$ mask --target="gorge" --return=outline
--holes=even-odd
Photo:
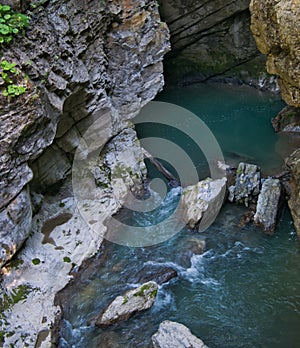
[[[273,148],[278,141],[280,154],[288,155],[287,148],[295,150],[286,162],[292,178],[287,186],[288,202],[296,229],[299,234],[299,153],[296,149],[297,139],[279,141],[286,136],[273,134],[267,125],[285,104],[278,97],[234,85],[245,84],[273,92],[278,89],[276,79],[265,71],[265,58],[257,49],[250,30],[249,1],[188,1],[174,0],[148,1],[112,1],[55,0],[51,1],[1,1],[30,15],[30,24],[21,40],[10,46],[1,46],[2,59],[15,62],[28,76],[30,82],[26,94],[8,101],[1,95],[1,190],[0,237],[3,297],[1,301],[4,311],[0,318],[3,346],[49,347],[55,336],[53,327],[62,310],[61,339],[55,342],[64,347],[72,344],[126,346],[133,335],[125,323],[117,330],[100,331],[87,342],[83,331],[94,304],[91,300],[96,294],[92,279],[103,278],[103,283],[97,283],[99,301],[97,309],[125,288],[117,288],[119,271],[127,284],[139,283],[139,279],[131,279],[127,274],[134,274],[139,267],[130,262],[139,258],[140,267],[144,266],[143,256],[147,256],[151,262],[172,263],[183,282],[177,280],[169,285],[179,297],[171,295],[166,285],[159,290],[160,301],[153,309],[154,317],[182,322],[211,347],[230,345],[239,346],[230,329],[223,340],[209,329],[209,316],[203,315],[202,332],[194,322],[181,317],[184,313],[169,304],[177,298],[193,297],[198,305],[197,294],[206,294],[216,306],[222,306],[217,297],[230,301],[222,291],[237,291],[230,286],[236,281],[225,282],[226,274],[218,273],[211,255],[218,259],[228,255],[233,258],[233,264],[225,258],[228,267],[236,267],[241,276],[246,278],[246,269],[253,258],[259,260],[269,271],[265,279],[273,278],[272,262],[281,263],[280,255],[286,255],[287,268],[281,268],[275,281],[290,284],[283,302],[293,307],[291,312],[277,312],[283,317],[292,314],[287,342],[298,344],[299,338],[294,331],[299,322],[299,304],[296,293],[299,289],[297,261],[299,247],[286,210],[280,219],[278,236],[271,240],[249,227],[255,237],[242,233],[243,240],[233,238],[234,226],[231,233],[221,233],[219,237],[207,236],[207,251],[202,256],[196,253],[199,234],[192,243],[193,234],[190,230],[164,245],[155,247],[153,256],[147,249],[138,251],[102,243],[106,228],[103,222],[119,210],[129,188],[143,193],[146,173],[142,152],[131,121],[149,101],[154,99],[164,84],[163,57],[167,87],[158,99],[193,107],[189,95],[200,102],[201,115],[213,130],[223,136],[232,131],[231,122],[244,122],[252,116],[260,125],[256,130],[247,125],[248,132],[259,132],[266,142],[257,142],[257,150],[248,155],[247,148],[254,147],[251,141],[240,148],[224,137],[221,142],[231,160],[254,160],[261,155],[261,167],[270,162],[264,169],[268,175],[281,175],[280,171],[272,172],[281,159]],[[280,76],[278,81],[282,97],[287,104],[299,108],[299,13],[299,1],[252,0],[250,7],[252,19],[251,28],[259,50],[266,55],[268,72]],[[106,146],[106,153],[97,163],[97,196],[104,208],[100,215],[93,215],[92,221],[100,221],[97,233],[82,221],[70,182],[74,154],[81,145],[85,132],[96,120],[101,120],[99,125],[101,144]],[[229,119],[226,132],[221,119],[226,120],[226,100],[217,106],[222,97],[232,100],[234,90],[242,99],[243,107],[229,106],[227,112],[246,115],[242,121]],[[235,226],[240,223],[234,216],[242,213],[242,208],[226,206],[212,229],[220,232],[226,225],[226,216]],[[193,245],[182,261],[163,258],[168,248],[177,249],[176,243]],[[159,323],[155,321],[154,326],[146,325],[143,337],[133,343],[134,347],[147,344]],[[69,294],[54,306],[54,297],[70,281],[71,286],[64,291],[77,294],[72,300]],[[81,301],[89,312],[78,319],[76,312],[77,302],[86,297],[88,302]],[[215,119],[205,109],[205,93],[218,96],[210,101]],[[167,319],[158,314],[159,305],[170,306],[172,312]],[[232,85],[197,85],[178,88],[192,82],[224,82]],[[285,289],[279,286],[270,302],[275,303]],[[238,128],[232,137],[240,145],[241,140]],[[124,184],[111,179],[121,172]],[[206,281],[211,282],[214,295],[205,288]],[[130,323],[139,331],[138,316]],[[249,340],[245,332],[238,331],[237,337]],[[216,328],[222,319],[217,316],[211,325]],[[168,198],[172,207],[172,192],[176,197],[176,189],[171,189]],[[233,316],[240,308],[230,307],[232,311],[224,314]],[[84,207],[94,212],[91,202],[84,202]],[[265,261],[259,256],[265,252],[271,260]],[[100,276],[93,269],[99,260]],[[191,317],[199,318],[199,314],[190,309]],[[254,337],[256,346],[264,334]],[[272,335],[272,328],[268,326],[266,336]],[[269,248],[276,250],[273,260]],[[179,288],[192,288],[186,293]],[[108,261],[101,258],[109,253]],[[84,287],[85,295],[80,292],[80,287]],[[284,249],[289,249],[287,254],[282,254]],[[192,284],[201,284],[201,289]],[[283,275],[289,271],[289,278]]]

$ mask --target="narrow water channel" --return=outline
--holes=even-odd
[[[211,348],[259,347],[264,348],[298,348],[300,343],[300,246],[288,210],[284,208],[274,236],[266,236],[254,225],[240,226],[240,220],[246,209],[227,203],[211,227],[201,234],[185,229],[168,241],[146,248],[132,248],[107,242],[101,254],[79,275],[74,285],[67,287],[62,297],[64,313],[61,330],[60,347],[103,347],[151,347],[151,336],[156,332],[160,322],[167,319],[185,324]],[[279,98],[248,87],[216,85],[195,85],[167,90],[159,95],[158,100],[171,102],[187,108],[199,116],[209,127],[217,139],[227,159],[233,163],[245,160],[258,164],[266,174],[280,170],[283,164],[282,157],[290,146],[287,141],[274,133],[269,121],[284,105]],[[160,287],[155,305],[148,311],[134,316],[127,321],[106,329],[96,328],[87,324],[90,319],[98,315],[116,296],[137,285],[148,270],[163,267],[173,267],[179,275]],[[168,208],[164,208],[160,214],[167,214],[179,197],[176,189],[171,189],[167,195]],[[200,256],[197,249],[204,239],[206,243],[206,251]],[[147,129],[139,129],[140,137],[152,131],[151,127]],[[160,130],[154,129],[157,135]]]

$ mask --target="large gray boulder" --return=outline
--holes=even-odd
[[[154,303],[157,295],[158,287],[157,283],[152,281],[145,283],[139,287],[134,289],[127,292],[123,295],[117,297],[113,300],[99,317],[96,322],[96,326],[107,326],[123,320],[126,320],[135,313],[138,312],[143,311],[151,307]]]
[[[189,227],[194,228],[199,225],[199,230],[204,230],[213,222],[219,211],[222,205],[226,189],[226,178],[214,180],[210,178],[203,180],[194,185],[189,186],[183,189],[182,194],[181,201],[183,213],[183,218]]]
[[[253,164],[249,164],[241,162],[238,167],[236,172],[236,176],[235,185],[229,186],[229,201],[233,202],[234,201],[241,204],[245,204],[246,207],[248,207],[250,203],[255,203],[258,195],[260,191],[260,177],[261,177],[259,168]]]
[[[267,178],[263,183],[261,191],[258,197],[257,207],[256,208],[256,212],[254,216],[254,222],[259,225],[263,227],[264,231],[267,233],[273,233],[276,225],[276,220],[281,191],[281,185],[278,179]]]
[[[166,320],[160,324],[158,331],[152,337],[152,341],[154,348],[207,348],[203,341],[192,334],[190,330],[184,325],[179,323]]]

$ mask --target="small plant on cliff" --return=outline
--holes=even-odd
[[[0,84],[2,95],[6,97],[14,97],[18,96],[22,94],[26,91],[27,87],[27,79],[16,66],[16,63],[11,63],[3,59],[0,63]]]
[[[15,12],[11,10],[10,6],[0,4],[0,44],[10,43],[14,35],[18,34],[18,33],[23,31],[28,25],[29,24],[29,20],[28,16],[25,15],[20,13],[15,13]]]

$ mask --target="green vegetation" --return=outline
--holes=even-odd
[[[27,79],[25,75],[21,73],[21,71],[17,68],[15,63],[12,63],[5,60],[2,60],[0,64],[0,85],[2,85],[2,95],[6,97],[15,97],[20,95],[24,93],[27,89]]]
[[[157,294],[157,291],[159,290],[156,289],[154,290],[150,293],[150,298],[156,298]]]
[[[237,168],[236,173],[236,175],[240,175],[244,172],[243,171],[241,168]]]
[[[71,259],[67,256],[66,255],[63,259],[64,262],[69,263],[71,262]]]
[[[5,336],[13,335],[15,333],[13,332],[8,332],[4,329],[7,324],[4,312],[5,311],[9,310],[14,305],[21,301],[25,300],[30,292],[34,290],[38,290],[33,288],[26,284],[22,284],[11,290],[13,291],[9,294],[5,293],[1,293],[0,296],[0,343],[3,342]]]
[[[146,284],[142,286],[139,291],[134,294],[135,297],[142,296],[144,296],[144,293],[145,291],[150,289],[151,288],[151,284]]]
[[[30,8],[33,10],[41,6],[43,6],[43,4],[48,0],[38,0],[36,1],[31,1],[30,4]]]
[[[1,93],[3,97],[13,98],[22,95],[27,89],[28,78],[23,74],[22,74],[20,69],[16,68],[16,64],[12,62],[8,62],[7,60],[2,60],[0,64],[0,83]],[[14,36],[20,33],[24,33],[24,29],[29,25],[29,17],[23,14],[14,12],[9,5],[0,4],[0,47],[6,45],[10,44]]]
[[[33,290],[30,286],[26,284],[22,284],[12,290],[11,294],[9,295],[5,293],[0,298],[0,315],[5,311],[7,310],[13,305],[21,301],[26,299],[29,293]]]
[[[35,266],[36,265],[40,264],[40,259],[38,258],[34,258],[33,260],[32,258],[32,262]]]
[[[0,45],[10,43],[14,35],[24,31],[24,30],[29,24],[29,20],[28,16],[20,13],[16,13],[11,10],[10,6],[0,4]]]
[[[138,297],[144,297],[145,295],[145,291],[150,290],[152,286],[153,285],[148,283],[141,286],[141,287],[137,292],[133,294],[133,296]],[[155,289],[149,293],[149,297],[151,298],[155,298],[157,294],[157,289]],[[124,297],[122,305],[124,305],[129,301],[129,297],[126,295]]]

